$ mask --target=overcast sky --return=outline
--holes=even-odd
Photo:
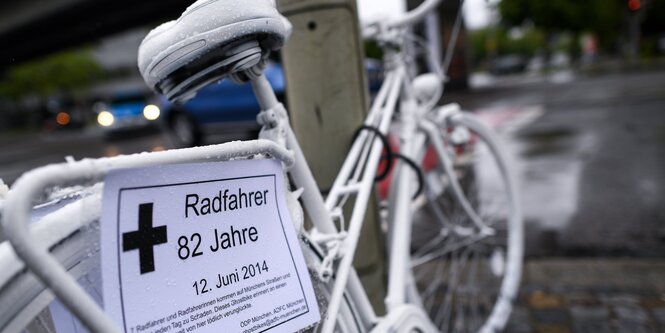
[[[394,16],[403,11],[405,7],[404,2],[406,0],[358,0],[359,13],[361,20],[365,20],[379,17],[382,18]],[[490,18],[490,14],[487,8],[487,0],[465,0],[464,11],[465,22],[470,29],[475,29],[488,25]]]

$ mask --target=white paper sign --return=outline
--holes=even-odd
[[[287,208],[283,190],[284,180],[280,163],[274,160],[249,160],[214,163],[175,165],[113,171],[107,176],[104,192],[101,235],[104,301],[105,309],[127,333],[197,332],[235,332],[296,331],[318,322],[320,316],[311,282]]]

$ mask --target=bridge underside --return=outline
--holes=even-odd
[[[57,51],[96,40],[105,36],[142,25],[155,25],[169,19],[176,19],[193,0],[141,0],[137,1],[121,0],[10,0],[0,2],[0,71],[15,64]]]

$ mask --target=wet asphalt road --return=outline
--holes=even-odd
[[[493,79],[473,91],[448,93],[446,100],[459,102],[464,108],[500,119],[497,126],[514,157],[520,178],[527,230],[527,256],[622,256],[665,257],[665,70],[606,75],[590,77],[582,74],[560,73],[550,77],[526,76]],[[109,156],[144,151],[156,151],[171,148],[170,142],[158,133],[146,134],[123,140],[106,141],[100,133],[94,130],[18,136],[0,135],[0,178],[10,184],[24,171],[44,164],[64,161],[64,157],[70,155],[76,158]]]
[[[665,71],[648,72],[616,74],[592,77],[581,74],[561,73],[553,77],[509,78],[471,93],[451,93],[447,99],[459,101],[465,108],[483,113],[536,113],[535,119],[507,131],[498,126],[498,130],[509,144],[518,166],[526,221],[527,256],[622,256],[665,257]]]
[[[71,156],[76,159],[87,158],[108,157],[123,154],[128,154],[145,151],[156,151],[168,149],[168,143],[163,137],[154,131],[148,131],[136,132],[121,140],[106,140],[101,132],[96,127],[82,131],[59,131],[46,133],[19,135],[8,135],[0,136],[0,177],[6,184],[11,184],[22,174],[26,171],[46,164],[64,162],[67,156]]]

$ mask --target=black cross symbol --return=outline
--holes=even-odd
[[[153,203],[144,203],[139,205],[139,211],[138,215],[139,229],[136,231],[123,233],[123,252],[131,251],[137,249],[139,250],[140,272],[142,274],[151,272],[155,270],[154,263],[154,246],[167,242],[167,226],[153,227],[152,215],[153,209]]]

